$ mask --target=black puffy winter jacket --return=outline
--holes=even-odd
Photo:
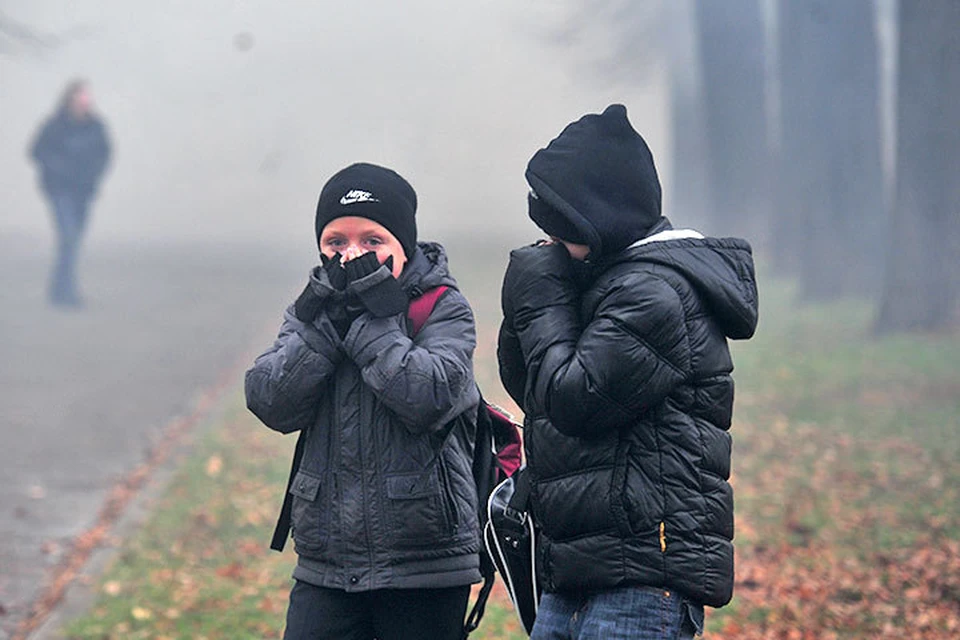
[[[532,503],[535,520],[543,528],[540,563],[546,590],[555,591],[646,585],[674,589],[699,603],[719,607],[731,600],[733,582],[733,493],[728,481],[731,461],[732,363],[726,339],[751,337],[757,322],[757,293],[750,247],[744,240],[705,238],[694,232],[673,231],[665,218],[644,239],[592,266],[585,285],[577,286],[565,251],[558,245],[528,247],[514,252],[504,283],[504,318],[499,341],[500,374],[507,389],[526,412],[525,446],[528,466],[535,480]]]
[[[289,490],[293,497],[292,524],[298,564],[293,577],[323,587],[357,591],[391,588],[437,588],[468,584],[480,580],[477,499],[472,473],[476,407],[479,399],[471,367],[476,334],[471,309],[448,272],[446,258],[440,245],[423,242],[400,276],[400,284],[412,295],[440,285],[451,287],[437,303],[422,329],[411,340],[405,315],[377,319],[366,313],[357,318],[342,341],[324,311],[313,323],[301,323],[289,309],[274,346],[256,359],[245,380],[247,407],[269,427],[284,433],[303,431],[304,447],[302,462]],[[314,270],[311,281],[314,291],[324,299],[337,295],[322,269]]]

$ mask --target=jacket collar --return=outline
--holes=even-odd
[[[628,249],[656,242],[681,239],[702,239],[705,237],[699,232],[692,229],[665,229],[641,239],[632,244]]]

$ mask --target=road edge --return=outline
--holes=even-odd
[[[144,460],[129,471],[110,489],[91,525],[74,538],[72,548],[50,573],[42,590],[31,605],[31,612],[14,631],[9,640],[63,640],[62,627],[90,610],[99,595],[95,588],[97,581],[120,551],[123,542],[138,530],[146,521],[203,433],[221,422],[242,379],[242,374],[252,360],[254,354],[251,349],[220,373],[215,382],[198,393],[189,414],[173,417],[160,430],[161,435]]]

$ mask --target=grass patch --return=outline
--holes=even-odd
[[[942,638],[960,630],[960,515],[960,334],[902,335],[878,339],[871,337],[872,311],[868,304],[854,300],[796,309],[792,285],[772,280],[761,287],[761,326],[754,341],[734,345],[738,394],[734,424],[734,479],[737,501],[737,586],[732,606],[711,615],[708,638],[831,637]]]
[[[68,638],[276,638],[281,630],[293,554],[268,554],[267,543],[288,468],[292,443],[255,427],[243,411],[238,397],[223,422],[206,431],[143,527],[126,542],[99,585],[101,596],[89,615],[73,622],[65,631]]]

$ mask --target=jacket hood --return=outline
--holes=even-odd
[[[646,234],[661,217],[661,189],[653,157],[645,141],[629,122],[624,105],[613,104],[601,114],[589,114],[570,124],[544,148],[539,150],[529,161],[525,176],[533,191],[530,202],[530,217],[545,231],[562,239],[589,245],[593,259],[618,252]]]
[[[415,297],[430,289],[443,285],[449,287],[458,288],[457,282],[450,273],[446,254],[444,248],[439,243],[431,242],[419,242],[413,256],[406,265],[399,279],[400,284],[411,297]]]
[[[741,238],[709,238],[688,230],[676,230],[668,228],[643,239],[619,254],[612,262],[632,261],[667,266],[683,275],[705,302],[727,337],[733,339],[747,339],[753,335],[758,321],[758,293],[751,245]]]

